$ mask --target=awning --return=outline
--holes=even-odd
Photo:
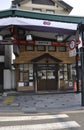
[[[4,18],[1,18],[0,21],[0,28],[2,28],[8,26],[14,25],[15,26],[19,26],[26,29],[36,31],[51,32],[63,34],[63,33],[66,34],[75,34],[77,29],[78,25],[77,23],[69,23],[63,22],[51,21],[47,20],[33,19],[29,18],[17,17],[8,17]]]

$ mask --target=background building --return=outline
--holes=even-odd
[[[62,0],[14,0],[12,3],[12,7],[16,7],[23,10],[28,10],[37,12],[41,12],[53,14],[69,14],[73,8]]]

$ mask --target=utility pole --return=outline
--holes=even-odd
[[[82,85],[81,86],[81,102],[83,107],[84,105],[84,44],[83,37],[84,33],[82,29],[81,32],[82,30],[81,34],[82,44],[83,47],[81,49],[81,77],[82,75],[81,81]]]
[[[79,93],[79,72],[78,59],[79,56],[78,51],[78,45],[76,48],[76,54],[77,52],[76,57],[76,77],[77,89],[76,93]]]

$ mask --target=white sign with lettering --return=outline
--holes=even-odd
[[[49,41],[35,41],[35,45],[51,45],[51,42]]]
[[[71,57],[76,56],[76,48],[72,49],[74,50],[69,50],[69,56]]]

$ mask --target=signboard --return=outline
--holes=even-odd
[[[74,50],[74,49],[76,46],[75,40],[71,40],[73,41],[70,41],[69,48],[70,50]]]
[[[69,83],[69,87],[73,87],[73,82],[70,81]]]
[[[35,45],[51,45],[51,42],[49,41],[35,41]]]
[[[26,41],[22,40],[23,41],[19,40],[13,40],[12,43],[18,45],[20,44],[25,45],[23,44],[28,45],[35,45],[35,41],[30,41],[24,40]]]
[[[72,49],[74,50],[69,50],[69,56],[71,57],[76,56],[76,48]]]
[[[66,46],[66,43],[64,42],[52,42],[52,45],[55,46]]]
[[[11,40],[2,40],[1,42],[0,40],[0,44],[7,45],[12,45],[13,44]]]

